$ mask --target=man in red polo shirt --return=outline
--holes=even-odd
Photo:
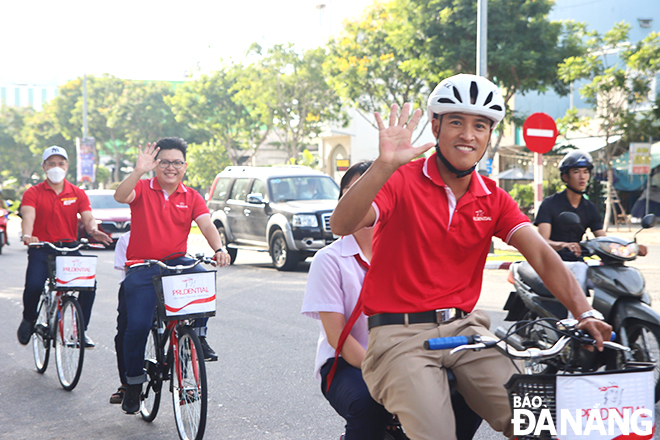
[[[519,249],[559,300],[580,319],[580,326],[595,337],[599,351],[612,329],[591,308],[577,282],[556,254],[530,224],[510,196],[492,181],[473,171],[485,152],[493,130],[504,116],[504,102],[497,87],[485,78],[472,75],[457,75],[441,82],[429,96],[428,109],[436,150],[429,158],[409,162],[431,148],[432,143],[417,147],[411,146],[411,137],[422,113],[418,109],[408,121],[410,105],[406,103],[397,119],[397,106],[393,105],[387,128],[376,112],[379,131],[379,156],[371,167],[340,200],[331,218],[332,231],[338,235],[346,235],[367,226],[375,225],[371,267],[366,276],[362,296],[370,330],[368,350],[362,365],[364,378],[373,397],[399,418],[411,439],[454,439],[456,433],[445,369],[451,368],[457,379],[457,387],[471,408],[497,430],[508,436],[512,435],[511,412],[503,385],[515,371],[510,360],[492,349],[451,355],[446,351],[427,351],[422,342],[433,337],[489,333],[490,320],[487,314],[474,308],[480,295],[484,265],[492,237],[496,236]]]
[[[42,157],[42,167],[47,176],[46,180],[26,190],[22,198],[21,208],[22,224],[22,235],[25,245],[42,241],[56,243],[76,240],[78,231],[78,214],[80,214],[85,228],[90,236],[107,245],[113,240],[97,228],[95,219],[92,215],[90,202],[85,192],[64,179],[69,166],[67,151],[57,145],[46,148]],[[59,253],[48,247],[29,247],[28,252],[28,262],[23,300],[24,307],[22,320],[17,333],[19,342],[24,345],[28,343],[33,330],[39,298],[49,275],[47,260],[49,255],[55,255]],[[81,305],[86,327],[89,323],[96,290],[80,292],[78,299]],[[86,347],[91,348],[95,345],[85,332]],[[80,255],[79,251],[67,255]],[[59,243],[61,247],[65,247],[67,243]]]
[[[191,223],[195,221],[211,248],[215,250],[215,259],[220,267],[229,265],[230,258],[213,223],[203,198],[196,192],[181,183],[187,169],[186,158],[187,143],[179,138],[164,138],[153,144],[148,144],[144,151],[140,148],[134,171],[116,188],[115,199],[121,203],[129,203],[131,208],[131,234],[127,250],[127,260],[146,259],[168,260],[168,265],[188,265],[193,260],[185,256]],[[119,306],[119,314],[125,313],[124,358],[127,389],[122,404],[122,409],[130,415],[139,410],[142,383],[148,380],[143,368],[145,345],[152,323],[157,300],[152,278],[162,272],[159,266],[147,267],[129,268],[123,281],[124,299]],[[198,320],[197,327],[206,357],[213,353],[206,340],[206,320]],[[140,179],[144,174],[155,170],[156,178]],[[203,271],[203,267],[197,266],[190,272]]]

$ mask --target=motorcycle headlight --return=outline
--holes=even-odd
[[[612,242],[602,242],[598,244],[602,250],[607,253],[617,257],[627,259],[637,257],[639,250],[637,243],[633,242],[623,245],[618,243]]]
[[[312,214],[299,214],[293,215],[292,222],[293,227],[318,227],[318,222],[316,216]]]

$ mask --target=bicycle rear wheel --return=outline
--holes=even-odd
[[[35,325],[32,343],[33,341],[33,350],[35,365],[38,372],[42,374],[46,371],[49,359],[51,342],[50,334],[50,329],[48,323],[48,311],[50,303],[50,297],[46,294],[42,294],[38,307],[37,318]]]
[[[67,296],[62,299],[61,315],[57,324],[57,332],[55,348],[56,362],[57,369],[60,382],[63,388],[68,391],[73,390],[79,381],[83,365],[84,353],[84,325],[81,308],[78,302],[74,297]]]
[[[174,355],[172,365],[172,390],[174,413],[178,432],[181,440],[197,440],[202,439],[205,429],[207,410],[207,381],[202,348],[198,337],[189,326],[183,326],[178,328],[178,350]]]
[[[140,412],[143,419],[148,422],[152,422],[155,418],[158,412],[161,398],[162,379],[161,371],[163,363],[163,358],[159,343],[160,341],[157,329],[152,328],[145,347],[145,368],[148,379],[143,385]]]

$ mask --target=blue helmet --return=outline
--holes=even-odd
[[[569,169],[574,168],[587,168],[590,172],[594,167],[592,158],[589,153],[577,150],[568,153],[562,160],[559,165],[559,169],[561,174],[567,173]]]

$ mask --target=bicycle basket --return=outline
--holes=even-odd
[[[82,256],[55,256],[55,288],[58,290],[94,290],[97,261],[97,256]]]
[[[200,272],[154,276],[154,283],[159,301],[158,308],[159,315],[164,321],[190,319],[214,316],[216,308],[216,284],[215,271]]]
[[[625,434],[623,427],[631,434],[634,429],[643,430],[648,423],[653,427],[655,419],[654,410],[655,406],[653,365],[640,363],[627,365],[625,370],[607,371],[581,374],[549,375],[513,375],[505,385],[514,417],[520,424],[513,436],[519,440],[544,439],[581,440],[585,438],[596,439],[612,439]],[[550,431],[546,429],[537,433],[535,428],[530,430],[530,424],[539,423],[543,418],[540,413],[547,408],[558,436],[551,435]],[[524,409],[531,412],[533,420],[525,416],[517,417],[515,409]],[[601,434],[597,427],[600,422],[604,427],[606,434]],[[640,409],[651,412],[644,413],[632,414]],[[650,431],[648,436],[640,436],[635,438],[653,438]],[[616,420],[623,419],[622,425]],[[638,424],[634,428],[631,423]]]

